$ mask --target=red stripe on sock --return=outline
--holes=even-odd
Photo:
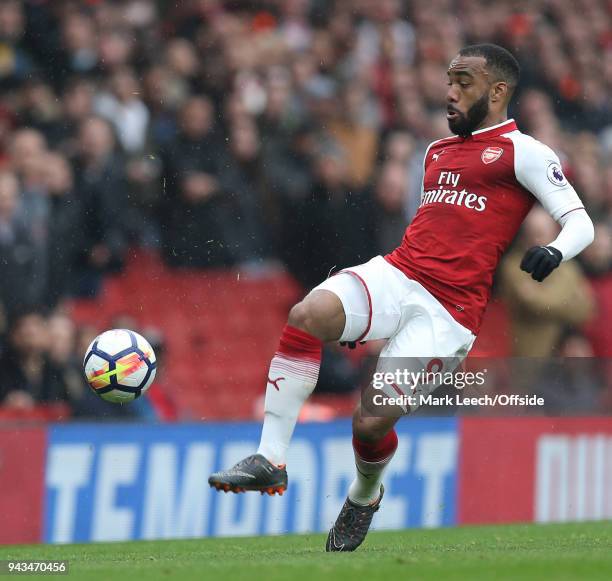
[[[319,361],[321,360],[322,345],[322,341],[310,334],[287,324],[282,331],[278,349],[278,353],[291,357]]]
[[[364,442],[353,436],[353,447],[357,455],[363,460],[371,462],[375,462],[383,460],[389,457],[396,449],[398,445],[398,438],[394,428],[381,439],[375,442]]]

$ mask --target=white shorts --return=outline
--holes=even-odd
[[[378,370],[385,370],[385,358],[413,358],[422,362],[426,368],[433,358],[444,360],[449,365],[458,366],[467,355],[476,338],[471,331],[456,321],[444,307],[419,283],[411,279],[380,256],[376,256],[366,263],[346,269],[330,277],[311,291],[324,290],[332,292],[338,296],[344,308],[346,323],[340,341],[361,341],[381,339],[388,340],[380,355]]]

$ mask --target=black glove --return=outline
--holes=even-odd
[[[355,341],[352,341],[348,342],[342,342],[338,343],[343,347],[348,346],[349,349],[355,349],[357,345],[357,342]],[[362,345],[365,344],[365,341],[362,341],[358,343]]]
[[[524,271],[530,273],[533,279],[540,282],[550,274],[554,269],[558,267],[561,262],[563,257],[561,252],[556,248],[549,246],[537,246],[529,249],[525,254],[519,267]]]

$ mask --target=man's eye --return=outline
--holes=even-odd
[[[470,86],[470,84],[468,83],[460,83],[460,85],[462,88],[466,88]]]

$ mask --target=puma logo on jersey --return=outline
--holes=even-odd
[[[436,153],[432,154],[432,160],[434,161],[438,161],[439,157],[443,154],[445,150],[443,150],[439,153]]]

